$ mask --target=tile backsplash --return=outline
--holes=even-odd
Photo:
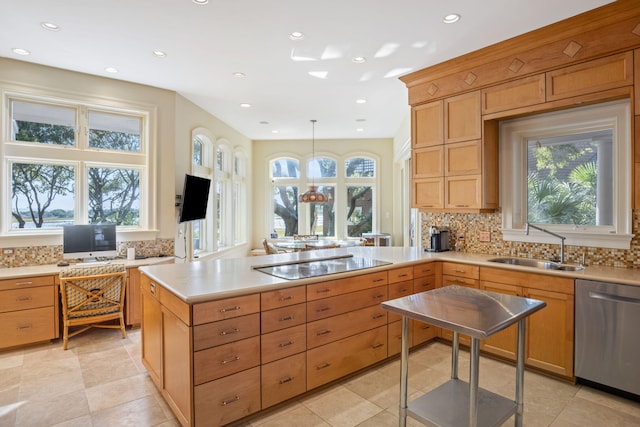
[[[38,265],[55,264],[63,259],[62,245],[54,245],[50,246],[42,246],[16,247],[14,254],[8,255],[0,256],[0,268],[18,267]],[[172,256],[174,253],[174,239],[158,239],[154,240],[119,242],[117,243],[118,257],[125,259],[128,248],[136,248],[136,256],[152,257],[160,255]]]
[[[450,245],[452,249],[458,235],[464,232],[465,238],[464,251],[470,253],[480,253],[501,256],[514,256],[547,259],[559,255],[559,245],[506,241],[502,239],[501,227],[502,223],[502,215],[500,211],[492,213],[471,214],[463,213],[423,213],[422,229],[423,245],[426,249],[429,245],[429,226],[434,225],[441,227],[448,227],[451,231],[451,238]],[[586,265],[597,265],[636,268],[640,268],[640,210],[633,210],[633,231],[635,235],[631,242],[631,248],[628,250],[565,245],[565,262],[579,264],[585,255]],[[480,232],[491,232],[491,242],[480,242]]]

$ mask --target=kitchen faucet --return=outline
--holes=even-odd
[[[529,223],[528,221],[525,225],[525,235],[529,235],[529,229],[530,227],[551,235],[557,238],[561,239],[560,246],[560,263],[563,264],[564,262],[564,242],[566,238],[566,237],[560,235],[545,229]]]

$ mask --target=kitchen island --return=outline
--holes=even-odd
[[[517,284],[516,294],[527,284],[527,292],[547,302],[548,308],[531,316],[526,364],[572,380],[573,338],[573,282],[576,277],[640,285],[640,273],[634,270],[594,267],[579,271],[534,271],[530,268],[490,263],[491,255],[420,252],[411,248],[389,247],[357,247],[244,258],[142,267],[142,359],[150,375],[182,425],[225,425],[398,355],[402,330],[400,317],[381,308],[383,301],[466,280],[474,287],[500,282]],[[288,280],[258,271],[256,267],[297,263],[341,256],[351,256],[380,261],[385,265],[321,276]],[[446,337],[445,330],[413,320],[410,327],[411,345],[415,346],[437,337]],[[506,347],[495,341],[483,349],[509,359]],[[564,323],[551,332],[544,325],[550,321]],[[538,341],[541,334],[550,344],[545,346]]]

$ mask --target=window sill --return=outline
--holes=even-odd
[[[578,246],[587,246],[591,247],[629,250],[632,238],[635,234],[584,233],[586,232],[557,232],[566,238],[565,245]],[[523,229],[502,229],[503,236],[503,240],[530,243],[560,244],[560,239],[532,229],[529,235],[525,235]]]

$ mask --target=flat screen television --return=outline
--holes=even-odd
[[[63,226],[63,258],[68,259],[83,259],[83,261],[91,261],[96,259],[96,257],[113,257],[117,256],[116,234],[116,224],[88,224],[86,225],[69,225]]]
[[[181,201],[181,207],[179,219],[179,223],[190,221],[203,219],[206,217],[208,201],[211,183],[211,179],[186,174]]]

